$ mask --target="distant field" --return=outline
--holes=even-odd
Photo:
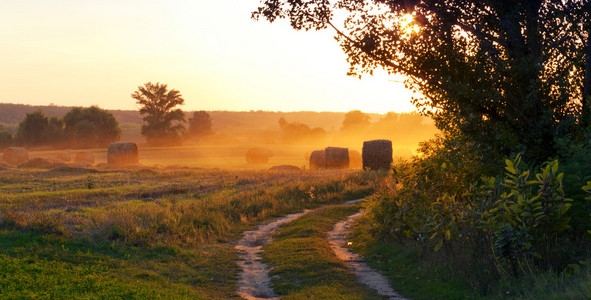
[[[288,164],[300,167],[304,166],[308,167],[308,163],[305,158],[306,152],[316,150],[314,147],[294,145],[261,145],[257,146],[249,145],[206,145],[202,146],[160,147],[139,147],[140,164],[147,166],[180,166],[210,168],[249,170],[260,169],[267,169],[272,166]],[[269,149],[275,154],[270,158],[268,163],[259,165],[247,164],[245,159],[245,155],[248,150],[255,147],[261,147]],[[106,163],[107,159],[107,148],[102,149],[93,149],[87,150],[94,154],[96,159],[95,164]],[[30,151],[30,157],[52,157],[64,151],[60,150],[53,151]],[[81,150],[64,150],[73,154]]]

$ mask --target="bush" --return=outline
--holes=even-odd
[[[371,203],[372,234],[381,239],[395,241],[418,249],[426,257],[437,263],[452,263],[465,281],[478,290],[486,289],[491,280],[541,272],[565,270],[569,265],[585,259],[587,255],[588,243],[585,234],[590,227],[579,224],[579,218],[589,223],[589,210],[580,208],[588,204],[586,192],[591,192],[591,179],[584,187],[577,178],[586,177],[587,170],[575,165],[576,158],[586,152],[587,146],[571,146],[571,154],[566,153],[562,159],[566,162],[563,168],[556,158],[537,167],[527,166],[518,155],[502,164],[497,159],[487,163],[480,160],[472,145],[440,139],[423,144],[422,151],[425,155],[421,158],[415,158],[412,163],[400,163],[394,167],[394,175],[391,182],[384,185]],[[504,164],[504,175],[478,178],[480,174],[499,174]],[[563,173],[564,168],[581,173],[574,176]],[[568,197],[568,191],[572,191],[580,199],[574,200]],[[540,169],[533,177],[532,169]]]

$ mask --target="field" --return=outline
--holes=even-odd
[[[276,164],[305,165],[305,160],[300,147],[273,149],[276,155],[269,164],[251,168],[244,161],[244,148],[226,149],[218,148],[186,147],[163,149],[152,148],[142,149],[140,161],[145,166],[161,165],[161,167],[137,167],[122,170],[92,169],[77,169],[60,171],[11,169],[0,172],[0,298],[195,298],[199,299],[236,298],[237,253],[233,245],[243,231],[272,218],[291,212],[369,195],[377,178],[376,174],[352,170],[340,171],[308,171],[287,173],[262,170]],[[98,164],[104,162],[104,150],[94,150]],[[32,152],[30,156],[52,156],[55,151]],[[200,168],[167,168],[171,165],[186,165]],[[222,161],[226,167],[215,168]]]
[[[288,164],[308,168],[308,163],[305,157],[305,153],[317,149],[309,146],[291,145],[207,145],[203,146],[156,147],[139,147],[140,165],[148,167],[177,167],[210,168],[241,170],[256,170],[267,169],[272,166],[277,165],[284,165]],[[267,164],[247,164],[245,158],[245,154],[248,150],[256,147],[261,147],[269,149],[274,153]],[[95,164],[103,164],[107,162],[107,157],[106,148],[83,150],[92,152],[95,156]],[[30,157],[54,157],[63,150],[53,150],[49,151],[30,151]],[[65,150],[74,155],[78,150]],[[350,148],[360,151],[362,144],[357,148]]]

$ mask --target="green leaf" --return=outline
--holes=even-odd
[[[443,245],[443,241],[441,238],[435,247],[434,246],[434,251],[436,252],[440,250]]]

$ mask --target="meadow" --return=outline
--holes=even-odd
[[[272,218],[292,212],[361,197],[370,194],[379,175],[355,170],[276,172],[266,170],[271,163],[303,165],[305,160],[299,148],[276,149],[276,160],[253,169],[244,162],[242,149],[210,149],[202,156],[196,155],[205,148],[140,149],[142,166],[125,169],[97,169],[67,168],[54,170],[14,169],[0,170],[0,298],[195,298],[199,299],[236,298],[237,253],[233,245],[243,231]],[[95,153],[99,167],[103,160],[103,149],[90,150]],[[32,152],[30,156],[52,156],[55,151]],[[210,168],[221,163],[226,167]]]

